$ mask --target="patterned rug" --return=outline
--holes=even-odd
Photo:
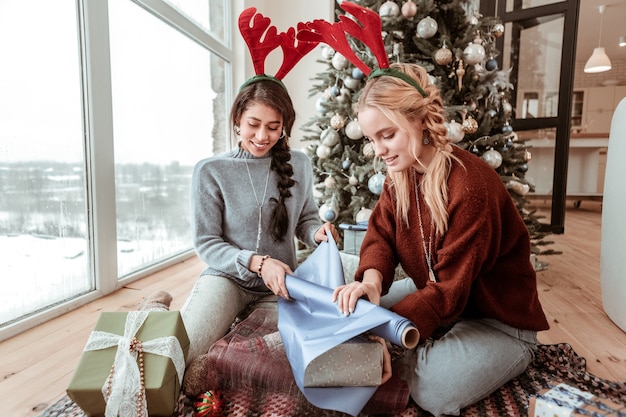
[[[585,359],[577,355],[570,345],[564,343],[553,345],[541,345],[534,361],[523,374],[508,383],[485,399],[462,410],[461,416],[515,417],[520,416],[528,416],[528,405],[530,397],[558,383],[564,383],[616,403],[626,405],[626,382],[614,382],[597,377],[587,372]],[[262,393],[239,391],[231,395],[227,392],[222,393],[227,400],[223,408],[222,416],[252,417],[269,416],[320,417],[345,417],[343,413],[331,412],[318,409],[309,404],[293,404],[291,397],[278,395],[268,396]],[[84,417],[85,415],[67,396],[43,412],[39,417]],[[179,408],[171,417],[194,417],[193,399],[181,397]],[[424,412],[411,402],[403,412],[393,415],[397,417],[429,417],[430,413]]]

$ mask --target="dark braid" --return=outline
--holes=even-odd
[[[293,195],[289,189],[296,183],[292,178],[293,172],[293,168],[289,161],[291,158],[290,148],[286,137],[278,142],[271,150],[272,156],[271,168],[279,175],[278,186],[280,196],[278,202],[275,198],[270,199],[276,204],[271,218],[270,229],[273,238],[278,241],[282,241],[285,234],[287,233],[289,222],[287,211],[285,204],[285,200]]]
[[[271,169],[275,171],[279,177],[278,188],[280,195],[279,199],[272,198],[271,201],[276,204],[271,217],[270,226],[271,235],[277,241],[283,241],[284,237],[288,230],[289,220],[285,200],[292,196],[290,189],[296,182],[292,179],[293,167],[289,162],[291,158],[290,147],[288,141],[296,116],[292,101],[286,89],[279,83],[269,80],[260,80],[243,87],[235,99],[230,115],[232,128],[238,125],[242,114],[247,108],[256,103],[262,103],[273,108],[283,116],[283,136],[270,151],[272,156]]]

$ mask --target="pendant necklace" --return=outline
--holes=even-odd
[[[247,159],[244,159],[248,175],[253,192],[254,196],[258,209],[258,219],[257,238],[256,242],[255,253],[258,253],[259,249],[262,232],[262,209],[266,196],[269,180],[271,169],[271,157],[270,159],[270,163],[268,167],[268,171],[266,180],[265,187],[262,199],[259,202],[256,192],[252,179],[248,164]]]
[[[414,187],[415,185],[416,202],[420,229],[422,244],[424,252],[429,275],[429,280],[432,282],[438,282],[433,270],[432,265],[432,226],[431,229],[431,233],[428,240],[428,246],[426,243],[422,219],[420,204],[419,192],[419,188],[415,173],[413,170]]]

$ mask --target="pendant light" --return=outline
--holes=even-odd
[[[605,51],[604,47],[601,46],[602,28],[602,16],[605,9],[605,5],[599,5],[600,21],[600,30],[598,47],[594,48],[594,50],[592,54],[586,63],[584,69],[584,73],[597,73],[607,71],[612,68],[611,62]]]

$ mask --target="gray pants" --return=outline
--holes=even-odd
[[[181,309],[181,314],[190,342],[190,346],[186,362],[188,366],[197,357],[207,353],[212,344],[224,336],[237,316],[249,305],[256,302],[276,302],[276,296],[272,294],[268,295],[252,293],[242,289],[231,280],[225,277],[210,275],[201,275],[195,284],[190,295]]]
[[[517,329],[492,319],[468,320],[459,320],[442,338],[435,340],[430,339],[416,348],[416,363],[411,385],[411,397],[420,407],[436,416],[449,415],[459,415],[461,409],[486,397],[510,380],[524,372],[533,359],[537,346],[536,332]],[[410,293],[418,291],[410,278],[394,282],[388,294],[381,298],[381,306],[389,308]]]

